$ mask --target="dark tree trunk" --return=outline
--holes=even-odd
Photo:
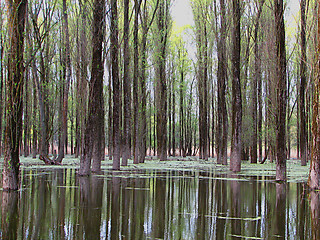
[[[2,33],[0,33],[0,119],[3,119],[3,110],[5,106],[4,105],[3,97],[4,75],[4,38]],[[2,150],[3,144],[3,140],[2,135],[3,137],[2,121],[0,121],[0,156],[2,155],[3,149]],[[0,25],[0,31],[2,31],[3,27],[3,20],[4,18],[2,10],[1,13],[0,18],[1,16]]]
[[[277,100],[276,123],[276,180],[281,181],[286,181],[286,110],[287,98],[286,63],[286,53],[284,17],[283,0],[274,0],[275,8],[275,24],[276,28],[275,31],[276,47],[276,70],[277,92]]]
[[[102,58],[102,52],[103,50],[102,45],[104,38],[104,33],[103,26],[105,13],[104,8],[105,4],[105,0],[95,0],[94,5],[92,41],[92,61],[91,78],[89,88],[89,92],[88,113],[86,121],[84,140],[84,147],[82,156],[80,160],[80,164],[79,175],[89,175],[90,173],[91,162],[94,150],[95,161],[101,162],[102,156],[100,156],[102,153],[102,141],[104,140],[103,136],[104,122],[103,97],[103,82],[104,66]],[[93,171],[98,172],[100,169],[100,163],[95,163],[93,167]]]
[[[180,70],[180,75],[179,94],[180,99],[179,110],[179,136],[180,142],[179,146],[180,152],[180,156],[184,156],[185,154],[185,149],[184,144],[185,140],[184,131],[185,126],[184,121],[184,90],[183,92],[184,86],[184,74],[183,63],[182,66]]]
[[[226,42],[226,11],[225,0],[220,0],[221,16],[221,23],[220,36],[218,39],[218,69],[217,73],[218,87],[218,108],[217,115],[218,113],[217,122],[217,133],[216,137],[217,147],[217,162],[224,165],[227,165],[227,151],[228,129],[228,120],[226,104],[226,92],[227,70],[227,65]]]
[[[29,100],[29,88],[28,90],[29,82],[29,70],[27,70],[25,76],[25,94],[24,99],[25,97],[24,106],[24,139],[23,143],[24,151],[24,157],[28,157],[30,152],[29,149],[29,104],[28,106]]]
[[[316,42],[317,46],[316,65],[316,75],[314,81],[313,105],[312,133],[312,152],[310,168],[309,175],[308,184],[311,189],[318,190],[320,189],[320,123],[319,125],[320,119],[320,55],[319,57],[320,49],[320,9],[318,6],[318,11],[317,20],[318,24],[317,33],[317,38]],[[320,4],[320,0],[318,0],[317,3]]]
[[[9,50],[7,83],[6,85],[7,89],[6,114],[6,126],[4,147],[5,151],[4,156],[4,160],[2,186],[3,190],[17,190],[19,187],[19,151],[22,134],[23,93],[24,79],[23,53],[24,51],[24,38],[25,20],[27,5],[27,0],[7,1],[8,13],[8,22],[9,40],[10,46]]]
[[[139,79],[139,68],[137,67],[139,62],[139,47],[138,38],[139,22],[139,18],[140,8],[142,0],[135,0],[134,3],[135,3],[134,10],[135,8],[134,29],[134,64],[133,85],[133,109],[134,107],[133,116],[133,153],[134,163],[137,164],[139,163],[139,93],[138,89]]]
[[[33,105],[32,122],[32,127],[33,131],[32,136],[32,157],[35,158],[36,158],[37,153],[38,139],[37,140],[38,132],[37,125],[36,123],[38,122],[37,115],[38,110],[37,105],[38,107],[37,96],[37,91],[35,81],[33,81]],[[35,78],[34,74],[33,73],[33,78]]]
[[[118,41],[118,19],[117,0],[111,0],[111,34],[110,38],[111,48],[111,58],[112,72],[113,94],[113,170],[120,170],[120,150],[121,146],[120,137],[120,88],[119,73],[118,48],[119,50]]]
[[[156,118],[157,124],[157,155],[161,162],[167,159],[167,95],[166,72],[166,53],[168,33],[168,15],[169,11],[166,0],[162,0],[159,4],[158,17],[157,21],[158,39],[156,54],[157,55],[156,59],[156,98],[157,114]]]
[[[240,69],[240,48],[241,50],[240,41],[240,21],[241,17],[240,12],[240,5],[239,0],[233,0],[233,31],[232,40],[233,44],[232,57],[232,70],[233,74],[232,85],[232,130],[231,149],[230,166],[230,170],[234,172],[239,172],[241,169],[241,156],[242,142],[241,138],[242,132],[242,103],[241,92]]]
[[[123,83],[124,95],[124,124],[123,128],[124,136],[124,145],[122,161],[122,166],[127,166],[128,159],[131,158],[131,81],[129,71],[130,56],[129,49],[129,0],[124,0],[124,31],[123,35],[124,39],[123,53],[124,63]]]
[[[305,99],[306,77],[306,59],[307,61],[306,52],[306,2],[305,0],[301,0],[300,2],[301,22],[301,51],[300,74],[300,88],[299,97],[300,105],[299,103],[300,109],[300,143],[301,165],[305,167],[307,160],[307,139],[306,122]]]

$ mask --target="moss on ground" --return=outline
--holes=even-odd
[[[226,175],[230,176],[229,166],[224,166],[216,163],[216,158],[210,158],[208,161],[200,160],[196,157],[189,157],[185,158],[177,157],[169,157],[167,161],[160,161],[159,159],[152,157],[148,157],[144,164],[133,164],[132,160],[128,160],[128,166],[124,167],[121,167],[121,171],[112,171],[112,160],[109,160],[106,156],[106,160],[102,162],[102,170],[106,173],[112,172],[114,174],[131,177],[133,173],[139,170],[176,171],[189,172],[196,172],[209,173],[199,176],[202,178],[221,178],[221,175]],[[257,177],[263,176],[271,179],[275,178],[276,171],[276,167],[275,163],[267,162],[263,164],[252,164],[247,161],[242,161],[241,172],[236,174],[230,179],[246,181],[248,177],[254,176]],[[63,160],[61,167],[60,165],[46,165],[38,158],[34,159],[31,157],[20,157],[21,169],[53,169],[68,168],[75,169],[79,168],[80,160],[69,155]],[[287,160],[287,176],[288,182],[307,182],[309,171],[309,165],[302,167],[299,160]],[[149,177],[151,175],[138,173],[140,178],[145,177]],[[3,158],[0,158],[0,163],[1,169],[3,164]],[[189,176],[180,176],[184,178]],[[227,180],[229,179],[222,177]]]

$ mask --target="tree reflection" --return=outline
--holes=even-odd
[[[312,236],[314,240],[316,240],[320,239],[320,196],[319,192],[312,191],[310,194],[310,201],[311,217],[312,223],[311,221],[312,232]]]
[[[2,227],[1,225],[2,231],[2,239],[17,239],[17,234],[19,217],[18,212],[18,192],[14,191],[11,192],[5,191],[2,194]]]
[[[231,193],[231,217],[235,218],[232,220],[231,221],[231,235],[232,235],[234,239],[238,239],[238,236],[241,236],[241,219],[240,221],[241,215],[241,208],[240,203],[241,199],[240,188],[240,183],[237,181],[231,181],[230,185]],[[233,176],[230,177],[234,178],[238,178],[237,174]]]
[[[102,202],[103,187],[104,179],[94,175],[90,177],[79,177],[80,197],[80,201],[82,221],[83,231],[84,235],[86,239],[99,239],[100,237],[101,216]]]
[[[279,236],[280,238],[284,239],[286,234],[286,184],[282,183],[276,183],[276,197],[275,218],[274,225],[275,223],[275,230],[274,232],[275,236]]]

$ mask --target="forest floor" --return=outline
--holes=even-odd
[[[126,167],[121,166],[121,171],[112,171],[112,160],[108,160],[108,156],[102,163],[101,168],[104,174],[116,173],[119,174],[128,174],[142,170],[172,171],[191,172],[196,172],[209,173],[205,175],[216,177],[231,178],[245,181],[252,177],[259,177],[263,176],[271,180],[275,180],[276,170],[276,165],[267,161],[263,164],[252,164],[248,161],[242,161],[241,172],[235,174],[229,171],[229,166],[224,166],[216,163],[216,159],[211,157],[208,161],[200,160],[196,157],[188,157],[184,158],[178,157],[169,157],[167,161],[160,161],[157,158],[148,156],[144,164],[133,164],[131,159]],[[46,165],[40,160],[38,158],[34,159],[30,157],[20,157],[21,169],[44,169],[71,168],[78,169],[81,161],[73,156],[68,155],[62,162],[62,165]],[[305,182],[308,180],[309,170],[309,164],[306,166],[301,166],[300,161],[296,159],[287,160],[287,176],[288,182]],[[0,167],[3,163],[3,157],[0,160]]]

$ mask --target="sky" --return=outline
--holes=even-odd
[[[173,19],[178,27],[181,27],[188,24],[193,25],[193,19],[192,12],[190,4],[190,0],[173,0],[172,13]],[[299,10],[299,0],[288,0],[286,19],[286,21],[290,24],[296,24],[295,15],[296,17]]]
[[[171,11],[172,15],[176,28],[180,28],[186,25],[194,25],[194,23],[191,6],[190,5],[190,0],[173,0],[173,3]],[[299,12],[300,4],[300,0],[287,0],[287,5],[285,11],[285,20],[287,25],[290,29],[290,32],[294,34],[294,32],[298,29],[297,25],[299,21],[297,18]],[[196,51],[196,47],[194,45],[194,41],[190,35],[186,34],[183,37],[187,45],[188,52],[191,59],[195,60]]]

